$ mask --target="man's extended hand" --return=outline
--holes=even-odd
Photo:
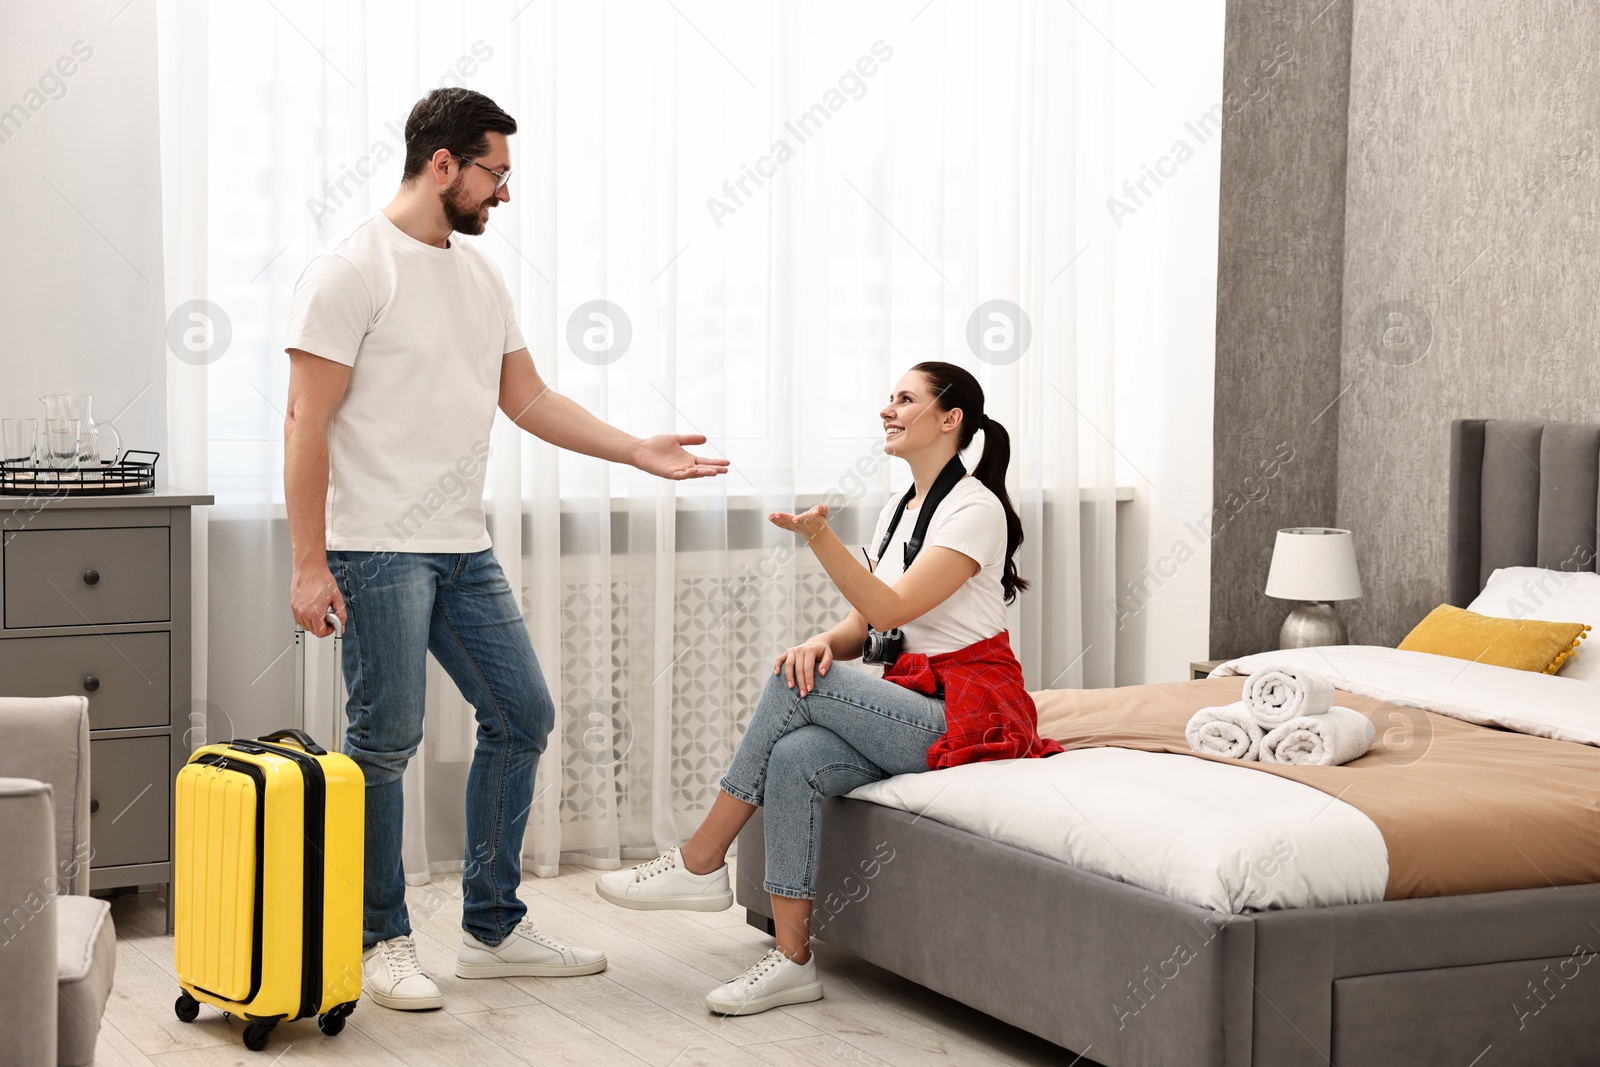
[[[642,440],[635,447],[630,458],[634,465],[643,471],[664,478],[676,480],[714,476],[727,473],[729,461],[725,459],[695,456],[686,451],[683,446],[704,444],[708,440],[702,435],[659,434]]]

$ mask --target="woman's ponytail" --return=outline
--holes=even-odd
[[[1014,601],[1018,593],[1027,590],[1030,583],[1018,575],[1014,557],[1024,538],[1021,520],[1009,497],[1005,482],[1011,451],[1009,433],[1002,425],[985,414],[983,392],[975,377],[963,368],[945,362],[923,362],[912,368],[928,380],[940,410],[961,409],[963,414],[957,449],[965,451],[980,428],[984,434],[984,448],[972,475],[989,489],[1001,502],[1006,518],[1007,544],[1002,579],[1004,598],[1008,604]]]
[[[1018,575],[1014,557],[1023,540],[1022,522],[1009,497],[1005,482],[1010,456],[1010,439],[1008,431],[994,419],[985,416],[983,422],[984,444],[982,453],[972,475],[980,481],[1000,500],[1005,513],[1007,533],[1007,547],[1002,582],[1005,599],[1008,604],[1014,601],[1017,594],[1027,589],[1030,583]]]

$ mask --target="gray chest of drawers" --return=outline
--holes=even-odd
[[[189,752],[191,657],[190,507],[212,504],[213,497],[171,488],[137,496],[42,499],[0,496],[0,696],[87,695],[91,734],[91,889],[166,883],[171,931],[172,783]]]

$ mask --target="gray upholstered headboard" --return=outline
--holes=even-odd
[[[1448,602],[1464,608],[1481,589],[1491,572],[1500,566],[1531,566],[1569,570],[1596,571],[1597,542],[1600,538],[1600,424],[1461,419],[1451,423]]]

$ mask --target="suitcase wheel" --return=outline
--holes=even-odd
[[[243,1042],[246,1048],[251,1051],[261,1051],[265,1049],[268,1043],[270,1034],[276,1023],[271,1021],[264,1022],[255,1021],[247,1025],[243,1034]]]
[[[199,1002],[186,991],[180,993],[174,1004],[174,1010],[178,1019],[185,1023],[191,1023],[197,1018],[199,1011]]]
[[[356,1006],[354,1001],[337,1005],[319,1017],[318,1024],[320,1031],[327,1036],[335,1036],[344,1030],[346,1020]]]

